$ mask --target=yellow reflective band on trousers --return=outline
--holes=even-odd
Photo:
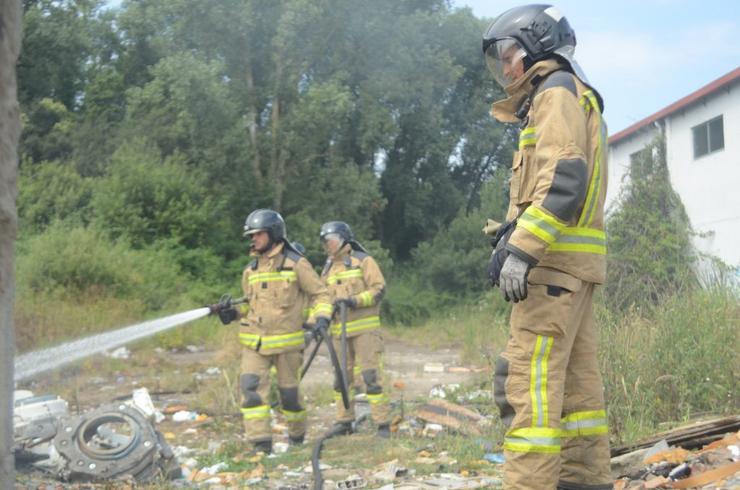
[[[379,316],[371,316],[364,318],[348,322],[347,321],[346,328],[348,334],[364,330],[368,330],[378,328],[381,326]],[[331,328],[332,334],[336,336],[340,335],[342,330],[341,323],[334,323]]]
[[[381,404],[390,402],[388,397],[385,393],[381,393],[379,394],[366,394],[367,399],[370,404],[373,405]]]
[[[255,348],[260,345],[261,350],[265,350],[300,345],[304,343],[304,336],[303,331],[298,331],[292,333],[280,335],[272,335],[260,336],[259,334],[245,333],[240,333],[240,343],[251,348]]]
[[[608,434],[608,426],[606,413],[605,409],[592,411],[575,412],[566,416],[561,419],[561,432],[563,437],[572,437],[598,435]]]
[[[536,144],[536,127],[527,127],[521,131],[519,138],[519,149],[522,149],[527,146],[532,146]]]
[[[330,275],[327,279],[327,283],[330,285],[336,284],[339,280],[353,278],[363,278],[363,273],[361,269],[351,269],[349,270],[343,271],[336,274]]]
[[[536,340],[535,347],[530,363],[530,394],[533,412],[532,419],[532,426],[539,428],[546,428],[549,422],[547,388],[548,364],[550,352],[554,341],[552,337],[542,336],[538,335]]]
[[[506,450],[523,453],[542,453],[555,454],[560,453],[560,430],[551,428],[538,427],[536,428],[522,428],[514,429],[506,433],[503,446]]]
[[[587,90],[583,94],[579,102],[587,113],[592,111],[597,115],[600,129],[595,151],[595,159],[593,171],[589,184],[583,210],[578,222],[578,227],[589,226],[593,221],[595,208],[598,201],[601,190],[602,178],[602,155],[605,150],[606,132],[606,126],[601,117],[598,102],[595,96],[591,90]]]
[[[519,218],[517,224],[548,244],[550,250],[561,252],[577,252],[592,253],[602,255],[606,255],[606,235],[604,231],[593,228],[581,227],[571,227],[564,225],[556,219],[535,206],[530,205]]]
[[[253,284],[261,282],[268,282],[283,281],[292,282],[297,280],[297,274],[293,271],[280,271],[278,272],[269,272],[253,273],[249,275],[249,284]]]
[[[255,407],[245,408],[241,408],[241,412],[243,415],[244,420],[253,420],[270,418],[270,405],[261,405]]]
[[[298,422],[302,421],[306,419],[306,410],[296,411],[292,411],[284,409],[281,409],[281,413],[285,416],[287,422]]]
[[[374,302],[372,294],[368,291],[364,291],[358,295],[358,306],[363,307],[373,306]]]

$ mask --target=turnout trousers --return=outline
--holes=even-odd
[[[265,355],[249,348],[244,348],[241,365],[240,388],[242,395],[241,411],[243,416],[244,426],[248,440],[253,443],[268,441],[272,440],[270,404],[270,371],[272,366],[276,367],[278,390],[280,398],[281,411],[287,421],[289,436],[293,438],[304,437],[306,430],[306,411],[302,404],[299,389],[299,371],[302,365],[303,351],[294,351]]]
[[[494,397],[507,430],[504,440],[504,489],[524,490],[587,489],[593,490],[612,489],[607,421],[602,382],[597,359],[597,343],[592,314],[592,300],[594,285],[563,274],[569,289],[545,284],[530,284],[527,300],[514,304],[511,317],[509,342],[496,363],[494,378]]]
[[[356,386],[354,377],[358,374],[355,368],[359,366],[359,373],[364,383],[367,399],[370,405],[373,421],[378,425],[390,423],[390,409],[389,398],[384,387],[385,379],[383,372],[383,339],[381,329],[373,329],[355,336],[347,338],[347,383],[351,390]],[[354,403],[354,397],[350,392],[350,409],[346,410],[342,402],[341,393],[335,376],[334,396],[337,408],[337,422],[353,422],[355,418]],[[337,337],[333,337],[334,346],[341,362],[341,340]]]

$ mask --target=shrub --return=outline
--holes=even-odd
[[[624,312],[632,306],[648,306],[657,304],[663,296],[689,290],[697,284],[692,271],[694,256],[690,242],[691,232],[689,221],[679,197],[671,187],[665,154],[665,141],[659,138],[643,150],[631,163],[627,177],[618,200],[616,209],[607,219],[608,243],[608,275],[606,284],[605,299],[608,306]]]

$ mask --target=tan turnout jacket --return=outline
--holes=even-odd
[[[530,280],[553,269],[564,272],[582,280],[599,284],[604,282],[606,243],[604,228],[604,205],[607,183],[607,132],[598,95],[556,60],[545,60],[535,64],[521,79],[506,88],[509,98],[493,104],[492,115],[502,122],[522,122],[518,151],[514,155],[510,185],[510,202],[507,219],[518,218],[517,226],[506,246],[509,251],[537,266],[530,272]],[[515,115],[519,111],[519,117],[526,115],[523,121]]]
[[[329,289],[333,300],[353,297],[358,307],[348,310],[347,319],[347,336],[352,337],[380,327],[380,320],[379,315],[380,305],[385,289],[385,281],[382,273],[376,261],[370,256],[362,252],[353,250],[348,243],[334,256],[329,258],[322,273],[322,279]],[[341,324],[338,312],[332,325],[332,334],[338,336],[341,332]]]
[[[304,336],[302,326],[305,320],[304,309],[307,304],[311,312],[306,323],[314,323],[317,317],[331,318],[332,307],[327,289],[309,263],[303,256],[288,250],[284,252],[284,244],[279,244],[268,252],[256,255],[255,259],[244,271],[242,279],[242,288],[247,302],[242,309],[240,336],[240,342],[247,347],[264,354],[273,354],[304,349]]]

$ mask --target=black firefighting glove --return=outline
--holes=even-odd
[[[232,303],[232,299],[230,295],[224,293],[217,304],[208,305],[211,314],[217,313],[221,322],[226,326],[237,318],[238,314]]]
[[[491,287],[500,286],[499,280],[502,268],[509,254],[505,247],[515,228],[516,224],[516,220],[512,220],[499,227],[495,236],[491,241],[493,249],[487,268],[487,274]]]
[[[349,297],[347,298],[339,298],[335,300],[334,305],[336,309],[339,309],[342,304],[343,304],[349,309],[351,309],[356,308],[357,304],[357,300],[353,297]]]
[[[314,326],[314,329],[318,335],[319,330],[325,333],[329,330],[330,321],[328,318],[324,317],[318,317]]]
[[[233,321],[237,318],[238,314],[237,310],[232,306],[225,309],[219,310],[218,314],[220,321],[225,325],[227,325]]]

